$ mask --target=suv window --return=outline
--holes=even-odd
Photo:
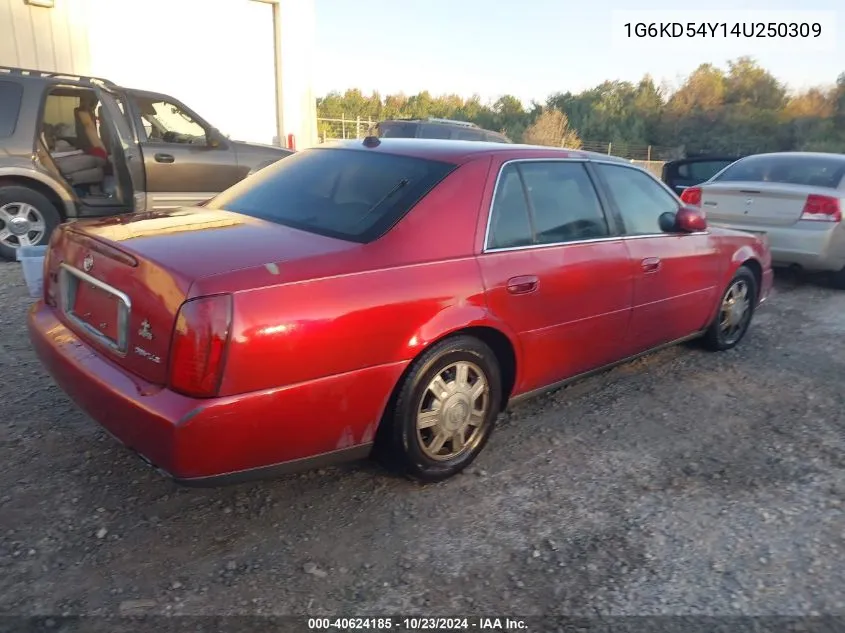
[[[483,131],[478,129],[470,128],[454,127],[452,138],[456,140],[478,141],[482,141],[485,139],[485,135]]]
[[[43,120],[44,127],[48,137],[57,140],[65,140],[75,147],[79,147],[75,110],[81,106],[81,100],[79,96],[49,94],[45,100]]]
[[[383,122],[378,125],[379,136],[386,138],[416,138],[418,124],[413,122]]]
[[[509,142],[507,140],[503,135],[492,132],[485,132],[485,140],[489,142],[505,143]]]
[[[22,100],[22,86],[16,83],[5,81],[0,81],[0,138],[5,137],[10,137],[15,131]]]
[[[530,245],[558,244],[610,236],[609,228],[593,185],[582,163],[574,162],[551,161],[514,163],[505,166],[501,174],[492,208],[491,227],[488,245],[491,249]],[[527,205],[526,195],[532,206]]]
[[[678,176],[685,179],[692,180],[702,183],[708,180],[721,170],[731,164],[731,160],[713,160],[709,161],[699,161],[681,164],[677,170]]]
[[[845,175],[845,161],[838,157],[789,155],[759,155],[742,159],[733,164],[714,180],[720,182],[735,182],[739,181],[766,182],[814,186],[828,188],[837,188]]]
[[[659,216],[666,212],[677,212],[680,203],[653,178],[639,169],[596,162],[595,167],[604,179],[610,196],[620,213],[627,235],[642,235],[663,234],[659,224]]]
[[[148,140],[152,142],[183,144],[207,145],[207,130],[179,105],[159,99],[132,96],[140,115],[142,124]]]
[[[341,239],[365,243],[378,238],[398,221],[441,180],[455,168],[454,164],[417,158],[338,148],[312,148],[294,154],[264,169],[212,199],[206,206],[235,212],[307,231]]]
[[[452,139],[452,128],[447,125],[433,123],[429,123],[422,126],[420,137],[430,139]]]

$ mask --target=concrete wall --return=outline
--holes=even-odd
[[[172,94],[233,139],[271,143],[276,135],[276,99],[272,5],[246,0],[56,0],[54,9],[27,6],[23,0],[0,0],[0,64],[45,70],[101,76],[124,85]],[[312,86],[314,45],[314,0],[281,0],[283,97],[285,134],[294,133],[298,150],[316,143],[316,108]]]

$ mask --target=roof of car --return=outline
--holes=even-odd
[[[753,154],[743,158],[772,157],[782,157],[805,158],[826,158],[834,160],[845,161],[845,155],[837,153],[819,152],[797,152],[788,151],[784,152],[776,152]]]
[[[579,158],[587,160],[599,160],[629,164],[628,160],[604,154],[580,150],[521,144],[509,144],[489,142],[434,139],[379,138],[377,143],[365,143],[365,139],[341,140],[320,144],[315,148],[356,150],[409,156],[456,163],[462,163],[483,155],[498,154],[509,154],[516,158]]]

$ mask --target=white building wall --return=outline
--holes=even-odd
[[[5,65],[106,77],[119,84],[169,94],[177,98],[233,139],[271,144],[276,134],[276,97],[272,5],[246,0],[56,0],[52,9],[26,5],[23,0],[0,0],[0,65]],[[285,135],[294,133],[298,150],[316,143],[316,104],[312,86],[314,47],[314,0],[281,0],[283,100]]]

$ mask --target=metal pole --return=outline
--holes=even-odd
[[[277,1],[272,4],[273,20],[274,43],[275,82],[276,100],[276,119],[278,139],[279,146],[286,147],[287,143],[285,131],[284,116],[284,98],[283,83],[282,60],[282,33],[281,6]]]

